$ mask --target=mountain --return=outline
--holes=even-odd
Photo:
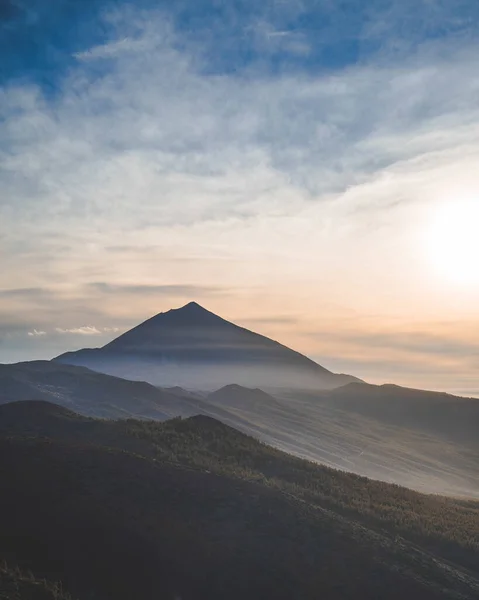
[[[463,398],[441,393],[409,389],[391,385],[379,386],[353,383],[333,390],[319,391],[278,390],[274,396],[235,386],[228,386],[206,397],[208,405],[221,406],[228,416],[219,417],[222,421],[285,451],[332,467],[426,492],[479,498],[479,404],[479,399]]]
[[[260,389],[230,384],[210,393],[196,393],[179,388],[161,389],[144,382],[132,381],[53,361],[38,361],[11,365],[0,365],[0,403],[22,400],[47,400],[89,417],[114,418],[135,418],[163,420],[178,416],[186,417],[200,414],[213,417],[279,449],[336,468],[388,482],[401,484],[424,492],[479,498],[479,481],[477,474],[479,467],[479,400],[464,398],[389,385],[379,386],[352,383],[333,390],[320,391],[278,390],[273,395]]]
[[[393,384],[375,385],[353,383],[322,395],[328,404],[344,411],[379,420],[385,424],[398,425],[405,428],[443,436],[447,440],[464,444],[479,443],[478,435],[479,429],[479,400],[475,398],[460,397],[445,393],[407,388]]]
[[[421,600],[476,599],[479,593],[479,504],[417,493],[316,465],[273,449],[207,416],[161,422],[124,420],[108,421],[89,419],[44,402],[22,402],[0,406],[0,469],[3,490],[0,496],[0,559],[31,573],[31,581],[61,581],[63,589],[80,598],[163,600],[273,599],[278,600],[344,600],[381,598]]]
[[[131,381],[96,372],[83,367],[78,367],[50,361],[34,361],[14,364],[0,364],[0,403],[22,400],[44,400],[56,403],[84,415],[105,418],[126,418],[131,416],[161,420],[177,416],[189,416],[207,411],[200,398],[180,389],[171,392],[157,388],[145,382]]]
[[[56,358],[57,362],[82,366],[98,371],[134,380],[143,380],[162,387],[177,386],[211,391],[228,384],[238,384],[250,387],[278,387],[320,389],[330,389],[359,380],[351,376],[334,374],[306,357],[277,342],[227,321],[200,306],[194,301],[183,307],[158,314],[117,338],[102,348],[69,352]]]
[[[206,398],[209,403],[230,409],[235,409],[248,412],[252,410],[259,410],[264,411],[273,409],[278,405],[278,401],[271,395],[258,388],[253,389],[244,387],[234,384],[230,384],[210,394],[208,394]]]

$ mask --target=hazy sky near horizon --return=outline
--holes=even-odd
[[[282,0],[223,2],[194,0],[121,2],[57,0],[54,4],[7,0],[0,5],[0,363],[51,357],[66,350],[101,345],[147,317],[194,300],[222,316],[287,344],[335,371],[348,372],[376,383],[391,381],[399,384],[479,395],[479,4],[474,0],[311,1]]]

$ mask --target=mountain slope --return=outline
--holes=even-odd
[[[476,442],[479,448],[479,399],[458,397],[445,393],[413,389],[390,384],[377,386],[373,385],[353,383],[338,389],[321,395],[328,404],[349,412],[376,419],[389,424],[441,435],[450,440],[468,445]]]
[[[479,498],[479,436],[479,400],[462,398],[439,393],[410,390],[396,386],[376,386],[364,384],[352,384],[330,391],[317,392],[283,391],[257,402],[257,391],[238,388],[231,390],[229,386],[206,398],[207,402],[221,408],[227,413],[227,417],[220,417],[222,421],[287,452],[337,468],[430,493]]]
[[[67,589],[80,597],[123,598],[203,600],[238,599],[342,599],[373,598],[437,600],[449,598],[476,599],[479,589],[477,564],[478,505],[422,495],[311,464],[268,447],[206,416],[160,423],[128,421],[110,422],[89,420],[43,404],[25,403],[0,406],[0,472],[4,489],[0,497],[0,555],[33,570],[36,576],[63,581]]]
[[[282,391],[272,395],[260,390],[230,384],[210,394],[195,394],[179,388],[164,390],[143,382],[135,382],[56,362],[40,361],[13,365],[0,365],[0,402],[41,399],[53,402],[85,415],[107,418],[150,418],[161,420],[176,416],[208,415],[287,452],[337,468],[426,492],[479,498],[479,437],[479,401],[417,390],[409,390],[395,386],[372,386],[365,384],[351,384],[334,390],[320,392]]]
[[[273,410],[278,405],[278,401],[271,395],[258,388],[252,389],[234,384],[230,384],[207,395],[206,399],[209,403],[230,409],[238,409],[242,411],[249,412],[252,410]]]
[[[302,355],[268,338],[233,324],[204,309],[194,301],[183,307],[156,315],[99,349],[86,349],[61,355],[54,360],[64,363],[85,366],[95,370],[135,380],[144,380],[163,387],[179,385],[186,388],[213,390],[231,383],[261,387],[293,387],[319,389],[330,389],[358,380],[352,376],[334,374]]]
[[[202,400],[178,389],[173,393],[159,389],[147,383],[127,380],[92,371],[86,368],[49,361],[34,361],[14,364],[0,364],[0,403],[22,400],[43,400],[50,401],[85,415],[105,418],[140,417],[162,420],[176,416],[190,416],[206,410],[202,405]]]

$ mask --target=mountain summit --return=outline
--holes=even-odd
[[[178,385],[191,388],[211,390],[232,383],[244,385],[274,388],[278,387],[318,389],[331,389],[358,380],[351,376],[334,374],[301,354],[275,341],[236,325],[212,313],[195,302],[191,302],[182,307],[158,314],[130,330],[100,349],[86,349],[64,354],[55,359],[62,363],[85,366],[97,371],[132,379],[141,379],[157,385],[167,386]]]

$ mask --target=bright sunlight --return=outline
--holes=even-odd
[[[426,242],[428,255],[435,270],[450,282],[465,285],[474,285],[479,283],[479,196],[477,199],[461,200],[451,200],[443,204],[435,215],[427,232]]]

